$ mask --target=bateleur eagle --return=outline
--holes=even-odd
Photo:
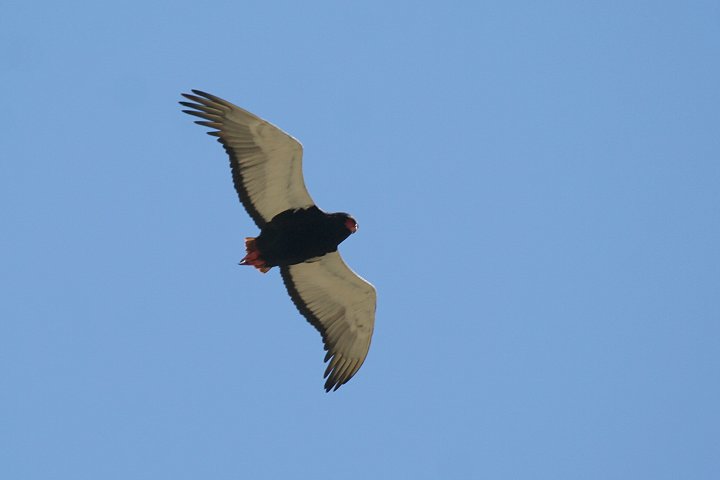
[[[193,94],[181,94],[188,100],[179,103],[187,108],[184,112],[202,119],[194,123],[213,128],[208,134],[217,137],[229,156],[233,181],[241,202],[260,230],[259,236],[245,238],[246,255],[240,264],[253,266],[264,273],[277,265],[290,297],[300,312],[321,334],[326,352],[325,391],[336,390],[354,376],[367,356],[373,331],[376,306],[376,289],[346,265],[337,250],[338,245],[358,229],[355,219],[346,213],[325,213],[316,206],[305,187],[302,171],[302,146],[297,140],[263,119],[216,96],[197,90],[192,90]]]

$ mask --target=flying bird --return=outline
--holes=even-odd
[[[373,331],[376,306],[376,289],[348,267],[337,251],[338,245],[359,228],[356,220],[347,213],[326,213],[316,206],[305,187],[302,171],[302,144],[274,125],[223,99],[198,90],[192,90],[193,94],[182,94],[188,101],[178,102],[189,109],[182,112],[202,118],[194,123],[214,129],[207,134],[217,137],[229,156],[233,181],[241,202],[260,230],[259,236],[245,238],[246,255],[239,264],[254,267],[263,273],[278,266],[287,291],[298,310],[321,334],[326,352],[325,391],[336,390],[352,378],[362,365],[368,353]]]

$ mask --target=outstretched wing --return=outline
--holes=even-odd
[[[218,137],[218,141],[222,143],[229,156],[234,184],[242,203],[260,229],[277,214],[289,209],[311,207],[314,203],[305,186],[302,173],[302,146],[298,141],[270,123],[241,108],[213,95],[197,90],[192,90],[193,94],[182,95],[192,102],[179,102],[192,110],[184,110],[184,112],[204,119],[195,123],[215,129],[207,133]]]
[[[325,255],[316,260],[289,266],[281,266],[281,276],[294,303],[307,320],[321,332],[326,352],[325,361],[331,360],[325,372],[326,381],[325,390],[337,389],[351,378],[359,369],[367,356],[373,331],[376,306],[376,292],[374,287],[350,269],[337,251]]]

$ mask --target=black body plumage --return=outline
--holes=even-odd
[[[327,214],[315,206],[304,209],[291,209],[280,213],[262,227],[260,235],[256,239],[256,245],[262,256],[267,266],[281,266],[298,264],[313,258],[318,257],[337,250],[339,244],[352,234],[345,224],[350,215],[343,213],[337,213]]]

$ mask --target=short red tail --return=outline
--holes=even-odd
[[[265,260],[261,257],[261,253],[256,246],[256,239],[252,237],[245,238],[246,256],[241,260],[240,265],[248,265],[253,266],[263,273],[265,273],[271,269],[271,267],[266,265]]]

